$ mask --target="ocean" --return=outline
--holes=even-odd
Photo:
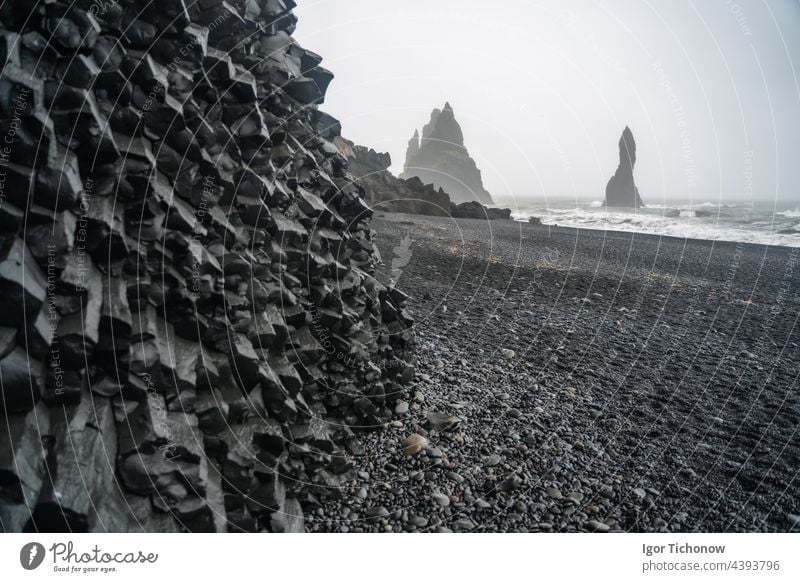
[[[667,201],[663,204],[651,204],[635,211],[604,207],[602,201],[574,200],[541,201],[513,200],[498,201],[497,207],[512,209],[512,219],[526,221],[533,216],[539,218],[543,224],[600,230],[630,231],[684,238],[727,241],[796,247],[800,247],[800,202],[735,202],[723,203],[707,201],[695,202]]]

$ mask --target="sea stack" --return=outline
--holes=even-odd
[[[494,204],[491,195],[483,187],[481,173],[465,147],[462,130],[455,118],[452,107],[447,102],[442,110],[433,109],[429,123],[424,126],[421,138],[416,130],[409,143],[402,178],[419,177],[425,184],[431,184],[446,191],[454,203],[478,201],[483,204]]]
[[[614,175],[609,181],[606,188],[606,198],[605,203],[607,207],[619,207],[638,208],[644,206],[633,178],[633,170],[636,160],[636,145],[630,128],[626,126],[619,141],[619,165]]]

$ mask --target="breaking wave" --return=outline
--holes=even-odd
[[[526,221],[532,216],[540,217],[542,224],[589,229],[637,232],[685,238],[754,243],[759,244],[800,247],[800,226],[796,219],[800,217],[800,208],[778,211],[753,209],[753,205],[721,204],[709,202],[700,204],[665,206],[652,205],[636,211],[622,211],[605,208],[600,201],[577,205],[572,202],[541,207],[519,208],[511,214],[515,220]]]

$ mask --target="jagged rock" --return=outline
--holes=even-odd
[[[644,206],[633,178],[633,170],[636,160],[636,145],[631,130],[626,126],[619,141],[619,165],[614,175],[609,181],[606,187],[606,194],[605,205],[611,207],[619,207],[638,208]]]
[[[493,204],[491,196],[483,186],[480,170],[466,149],[461,128],[456,120],[450,104],[446,103],[442,110],[433,109],[429,123],[423,128],[422,136],[416,131],[409,143],[403,172],[400,177],[406,179],[417,175],[425,184],[432,184],[448,193],[453,203],[476,201],[485,204]]]
[[[317,55],[300,47],[290,36],[296,23],[291,0],[238,2],[165,0],[144,8],[129,0],[104,3],[102,11],[84,0],[72,4],[51,2],[35,7],[10,1],[0,9],[6,65],[0,77],[0,132],[13,133],[14,143],[0,154],[4,172],[0,224],[0,368],[3,414],[13,441],[0,440],[0,519],[6,531],[303,531],[305,503],[321,495],[335,495],[354,465],[342,448],[353,439],[345,424],[385,422],[405,392],[413,346],[412,322],[404,312],[406,296],[374,279],[377,254],[368,222],[373,213],[336,142],[341,124],[317,108],[332,78]],[[450,199],[416,182],[407,187],[440,196],[446,209]],[[12,469],[9,460],[21,454],[28,464]],[[337,349],[332,355],[321,342],[322,335]],[[39,449],[47,444],[47,472]],[[51,428],[40,415],[58,417]],[[46,434],[33,435],[34,419]]]
[[[4,308],[0,310],[0,325],[16,326],[21,324],[27,319],[35,318],[39,311],[45,299],[47,282],[35,261],[33,255],[22,240],[14,237],[0,237],[0,295],[4,302]]]
[[[334,139],[335,149],[348,159],[350,171],[355,178],[356,184],[364,189],[367,201],[374,209],[387,211],[438,216],[447,216],[451,204],[449,195],[442,190],[425,184],[415,176],[408,179],[400,179],[391,174],[388,169],[392,163],[389,153],[379,153],[365,147],[356,145],[338,135]]]
[[[66,532],[86,532],[97,527],[91,523],[96,517],[97,506],[101,504],[109,491],[116,487],[114,480],[114,463],[116,456],[116,434],[111,406],[107,398],[83,398],[80,405],[63,408],[52,415],[52,422],[49,432],[53,444],[47,456],[47,478],[38,499],[30,524],[25,528],[29,531]],[[85,467],[92,467],[93,471],[87,471]],[[95,524],[102,529],[103,524]]]
[[[44,364],[27,353],[23,347],[18,346],[0,361],[0,397],[0,408],[7,413],[30,411],[41,398],[44,385]]]
[[[45,478],[45,453],[42,440],[49,432],[49,412],[44,404],[40,404],[28,413],[0,415],[0,430],[4,436],[4,444],[0,449],[0,532],[21,532],[30,516],[30,509],[35,504]]]

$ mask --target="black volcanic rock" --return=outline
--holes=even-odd
[[[319,66],[322,58],[293,42],[295,0],[208,0],[29,2],[13,0],[0,6],[0,52],[5,58],[0,91],[0,299],[0,531],[78,532],[83,531],[302,531],[304,513],[351,481],[357,429],[385,426],[414,375],[412,322],[404,308],[407,296],[379,277],[369,203],[336,143],[341,124],[318,109],[333,75]],[[388,165],[380,155],[369,164]]]
[[[465,147],[462,129],[456,120],[451,105],[447,102],[442,110],[434,109],[429,122],[424,126],[421,139],[417,131],[409,142],[404,169],[400,177],[406,179],[416,176],[427,184],[432,184],[448,193],[454,203],[478,201],[483,204],[493,204],[491,196],[483,187],[481,173]]]
[[[490,220],[495,220],[497,219],[506,220],[511,218],[511,209],[505,208],[493,208],[487,207],[475,201],[471,202],[466,202],[459,204],[451,204],[450,209],[450,215],[454,218],[464,218]]]
[[[338,136],[334,141],[340,153],[348,159],[349,164],[348,168],[356,183],[364,189],[366,202],[377,210],[437,216],[447,216],[451,205],[450,196],[439,187],[438,191],[432,184],[425,184],[416,176],[407,179],[397,178],[388,169],[392,163],[389,153],[382,153],[353,143]]]
[[[606,207],[619,207],[638,208],[644,206],[633,178],[633,170],[636,160],[636,145],[631,130],[626,125],[619,142],[619,151],[620,163],[614,175],[609,181],[606,188]]]

